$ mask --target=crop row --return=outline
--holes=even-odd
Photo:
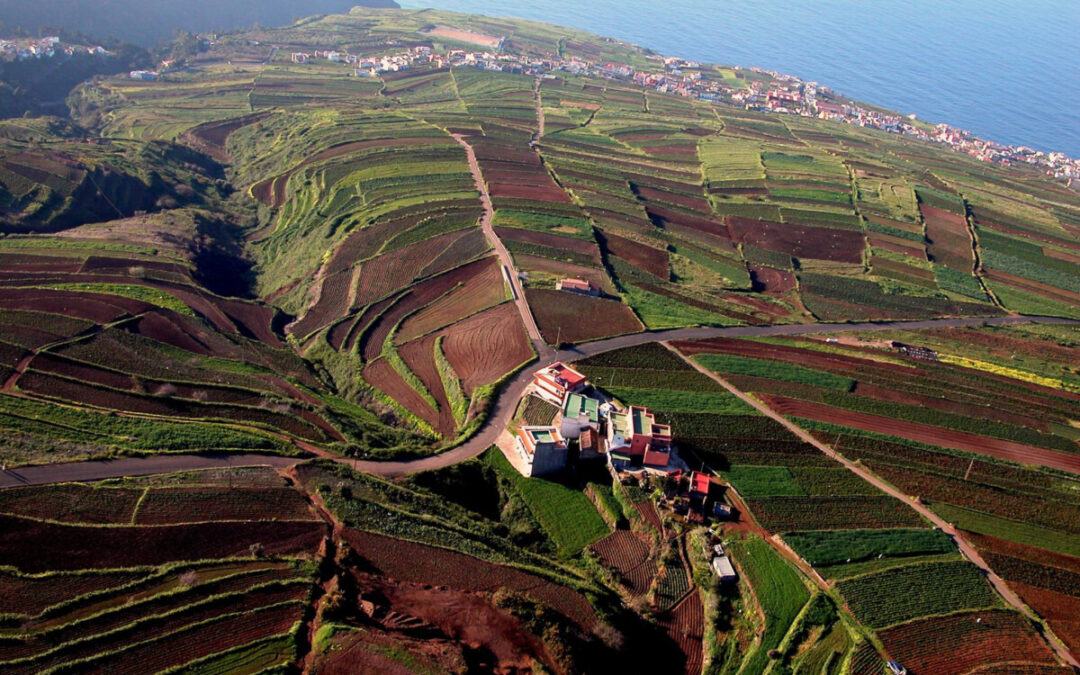
[[[764,499],[748,499],[748,504],[758,521],[768,530],[781,533],[799,530],[888,528],[921,526],[922,522],[916,513],[898,500],[885,496],[825,497],[797,497],[775,497]]]
[[[968,561],[950,561],[946,562],[933,562],[904,566],[840,581],[837,588],[857,618],[871,628],[881,628],[921,617],[958,611],[996,606],[1000,601],[980,569]]]

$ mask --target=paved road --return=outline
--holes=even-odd
[[[1080,321],[1053,317],[1020,316],[1012,317],[943,319],[907,322],[721,327],[705,327],[646,332],[577,345],[569,349],[541,352],[542,356],[505,383],[499,393],[488,419],[475,436],[457,447],[437,455],[409,461],[385,462],[333,458],[358,470],[384,476],[393,476],[443,468],[480,455],[491,446],[510,420],[534,370],[557,361],[572,362],[612,350],[655,342],[724,337],[758,337],[828,333],[857,333],[886,330],[901,330],[1032,323],[1067,324],[1080,325]],[[111,477],[100,470],[88,477],[81,477],[70,468],[79,465],[65,464],[47,465],[19,470],[20,474],[32,477],[38,483],[51,483],[75,480],[94,480],[123,475],[127,465],[116,463]],[[193,454],[191,464],[172,469],[167,462],[178,461],[181,456],[167,455],[152,459],[164,462],[156,472],[164,472],[218,466],[221,460]],[[19,484],[4,476],[0,481],[0,487]],[[308,448],[316,454],[327,457],[329,453]],[[283,458],[285,465],[296,460]],[[121,462],[135,461],[150,462],[146,460],[117,460]],[[271,458],[262,457],[269,464]],[[100,467],[102,462],[91,462]]]
[[[829,446],[819,441],[812,435],[770,407],[742,391],[723,378],[686,357],[665,341],[664,345],[697,371],[713,380],[746,403],[783,426],[802,440],[816,448],[883,492],[905,503],[953,538],[962,554],[985,572],[990,582],[1004,599],[1021,613],[1034,621],[1036,618],[1022,601],[990,567],[975,548],[949,523],[921,503],[882,480],[865,468],[839,455]],[[1064,661],[1074,667],[1080,667],[1080,662],[1055,639],[1047,639],[1048,643]]]
[[[181,455],[167,455],[46,465],[8,470],[0,473],[0,488],[48,484],[63,482],[84,482],[131,476],[139,476],[224,467],[268,466],[278,468],[286,467],[301,461],[295,457],[253,454],[185,454]]]
[[[702,339],[718,337],[759,337],[841,332],[866,332],[886,330],[904,330],[974,326],[985,324],[992,325],[1004,325],[1020,323],[1066,323],[1080,325],[1080,321],[1050,317],[997,317],[993,318],[965,318],[899,322],[721,327],[701,327],[648,332],[622,336],[578,345],[552,353],[535,361],[506,384],[500,392],[492,415],[476,436],[454,449],[431,457],[404,462],[352,462],[357,469],[380,475],[399,475],[443,468],[479,455],[492,445],[515,411],[517,403],[531,380],[531,373],[540,367],[558,361],[571,362],[613,350],[646,344],[651,342]]]

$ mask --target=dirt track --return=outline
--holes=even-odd
[[[514,299],[529,336],[541,358],[551,351],[544,341],[527,302],[513,259],[492,226],[494,211],[490,195],[475,153],[462,134],[452,134],[452,136],[466,151],[470,168],[476,184],[484,210],[480,223],[482,230],[495,249],[500,261],[507,273],[508,281],[512,287]]]

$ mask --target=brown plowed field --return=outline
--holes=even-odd
[[[395,334],[395,340],[399,345],[470,316],[481,310],[502,302],[507,298],[506,285],[496,258],[487,258],[489,263],[466,284],[458,286],[426,307],[420,310],[403,321]]]
[[[94,527],[61,525],[4,516],[0,516],[0,565],[9,565],[21,571],[34,573],[52,570],[107,569],[162,564],[175,561],[249,557],[251,544],[261,544],[267,555],[313,554],[326,533],[326,526],[317,521],[279,523],[269,522],[211,523],[191,525],[127,527]]]
[[[1052,652],[1021,615],[1015,612],[1000,610],[989,610],[919,620],[881,631],[877,633],[891,657],[903,664],[914,675],[961,675],[978,666],[1015,661],[1048,664],[1055,664]]]
[[[827,228],[802,226],[789,223],[777,223],[728,215],[727,220],[734,241],[797,257],[857,264],[862,262],[864,239],[862,232]]]
[[[511,301],[472,316],[441,332],[445,337],[442,346],[447,359],[462,382],[465,395],[470,396],[479,387],[493,383],[511,370],[532,358],[534,353],[516,307]]]
[[[75,318],[82,318],[100,324],[109,323],[129,313],[129,310],[109,301],[112,296],[31,289],[6,289],[0,296],[0,309],[18,309],[60,314]],[[135,313],[152,309],[151,305],[144,303]]]
[[[867,233],[867,237],[872,247],[883,249],[917,258],[923,260],[927,260],[926,255],[925,246],[912,241],[896,237],[871,231]]]
[[[669,256],[667,251],[655,248],[609,233],[604,233],[607,248],[615,255],[636,267],[664,281],[670,279]]]
[[[673,226],[679,226],[698,231],[724,239],[732,239],[728,226],[724,222],[667,208],[654,204],[648,204],[645,211],[653,221],[662,223],[666,227]]]
[[[891,388],[858,382],[852,392],[856,395],[886,401],[910,405],[916,405],[931,409],[941,410],[958,415],[995,420],[1005,424],[1028,427],[1049,433],[1049,425],[1044,421],[1027,416],[1015,414],[999,409],[989,408],[985,406],[966,404],[936,397],[920,395]]]
[[[996,281],[1064,303],[1073,305],[1080,304],[1080,294],[1007,273],[992,269],[987,269],[987,275],[991,280]]]
[[[919,204],[926,226],[927,248],[931,258],[938,263],[962,272],[971,272],[974,265],[971,240],[966,219],[963,215],[930,206],[926,204]]]
[[[1006,580],[1009,586],[1013,588],[1026,604],[1048,622],[1052,630],[1074,654],[1080,653],[1080,598]]]
[[[35,578],[22,578],[6,573],[0,573],[0,613],[35,616],[50,606],[86,594],[125,585],[145,576],[137,572],[110,572],[112,573]]]
[[[379,318],[373,320],[372,326],[363,337],[359,348],[365,360],[376,360],[381,353],[383,343],[392,330],[404,317],[437,299],[445,293],[460,284],[468,286],[476,275],[481,274],[487,266],[493,264],[492,259],[480,259],[418,284],[385,310]]]
[[[412,413],[433,427],[437,429],[439,425],[439,413],[414,389],[409,385],[385,359],[379,358],[365,366],[362,375],[364,380],[384,393]]]
[[[557,340],[574,343],[623,334],[640,332],[644,327],[629,306],[618,301],[599,298],[568,292],[545,289],[526,289],[526,297],[545,340],[552,344]]]
[[[981,534],[965,531],[964,536],[971,543],[979,549],[1010,556],[1043,565],[1057,567],[1080,573],[1080,558],[1057,553]]]
[[[761,291],[769,293],[782,293],[795,290],[797,286],[797,281],[795,275],[789,272],[762,265],[747,265],[756,291],[759,287]]]
[[[706,214],[711,214],[711,208],[707,200],[699,196],[694,196],[678,192],[660,190],[644,186],[637,186],[637,192],[640,196],[648,201],[663,204],[669,204]]]
[[[223,521],[314,520],[315,516],[299,493],[290,488],[195,488],[169,488],[155,489],[147,492],[139,506],[135,519],[135,525],[164,525],[196,522]]]
[[[636,596],[644,595],[649,589],[657,571],[656,566],[649,560],[650,548],[637,534],[627,530],[618,530],[588,547],[599,556],[604,564],[616,571],[627,584],[632,594]]]
[[[554,185],[550,187],[526,185],[518,185],[510,183],[490,183],[489,188],[489,193],[494,198],[524,199],[545,202],[570,203],[570,199],[564,190]]]
[[[649,525],[650,525],[659,533],[663,531],[662,521],[658,512],[654,504],[650,501],[634,503],[634,508],[638,511]]]
[[[421,381],[434,398],[438,404],[436,431],[444,437],[454,437],[456,430],[456,423],[451,410],[451,406],[440,376],[434,357],[434,349],[437,335],[429,335],[412,341],[398,349],[399,355],[408,367]]]
[[[467,591],[492,592],[502,587],[528,594],[587,629],[595,625],[596,619],[594,611],[584,596],[577,592],[515,568],[493,564],[461,553],[383,536],[378,534],[347,529],[344,534],[345,539],[359,555],[367,560],[386,576],[401,581],[451,587]]]
[[[418,276],[419,271],[455,241],[464,235],[466,231],[458,231],[444,234],[413,244],[367,261],[361,265],[353,307],[362,307],[403,288]]]
[[[694,589],[681,603],[670,612],[669,616],[659,621],[668,634],[679,646],[686,658],[684,669],[685,675],[697,675],[702,672],[704,654],[703,649],[704,617],[704,608],[698,591]]]
[[[592,257],[595,261],[599,262],[599,251],[594,241],[568,237],[531,230],[503,227],[495,227],[494,229],[499,238],[508,241],[517,241],[550,247]]]
[[[798,417],[885,434],[929,444],[995,457],[1023,464],[1043,466],[1080,474],[1080,454],[1071,454],[973,434],[837,408],[825,405],[777,396],[765,395],[766,404],[781,414]]]

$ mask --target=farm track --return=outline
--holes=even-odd
[[[892,486],[865,468],[845,458],[772,408],[739,389],[723,378],[685,356],[665,341],[665,346],[697,371],[713,380],[759,412],[782,425],[801,440],[814,446],[823,453],[883,492],[905,503],[952,538],[964,556],[983,571],[994,588],[1008,603],[1030,620],[1038,621],[1029,608],[992,568],[985,561],[974,546],[964,538],[957,529],[920,502]],[[1054,636],[1045,640],[1064,662],[1075,668],[1080,668],[1080,662]]]
[[[502,265],[508,272],[508,281],[512,287],[515,302],[530,337],[539,354],[546,355],[551,351],[545,343],[529,306],[511,255],[496,233],[492,225],[494,214],[494,207],[474,150],[462,134],[452,134],[452,136],[466,151],[469,165],[478,190],[484,211],[480,224],[482,230],[495,249]]]
[[[518,401],[530,382],[533,369],[559,361],[572,362],[609,351],[656,342],[708,339],[718,337],[768,337],[840,332],[857,333],[887,330],[908,330],[967,327],[986,324],[995,326],[1030,323],[1080,325],[1080,321],[1055,317],[1015,316],[1011,317],[934,319],[918,321],[839,324],[807,324],[725,327],[701,327],[639,333],[587,343],[556,351],[545,348],[544,356],[533,361],[505,383],[494,402],[488,419],[471,439],[456,447],[436,455],[414,460],[387,462],[349,459],[334,455],[307,442],[296,442],[297,446],[313,455],[338,461],[360,471],[383,476],[394,476],[444,468],[478,456],[492,446],[515,412]],[[304,459],[266,455],[207,455],[189,454],[90,462],[48,464],[0,473],[0,488],[77,481],[92,481],[128,475],[142,475],[235,465],[261,465],[284,466]]]

